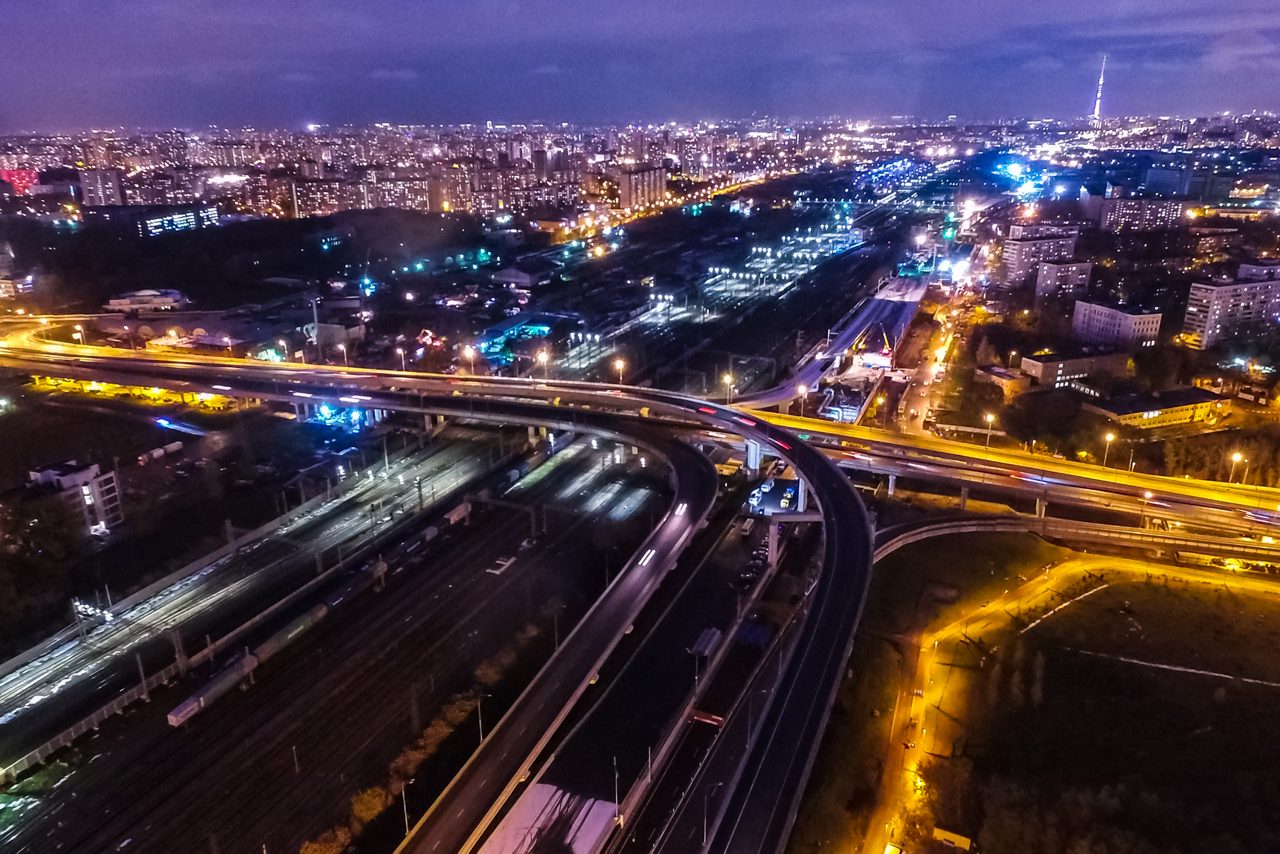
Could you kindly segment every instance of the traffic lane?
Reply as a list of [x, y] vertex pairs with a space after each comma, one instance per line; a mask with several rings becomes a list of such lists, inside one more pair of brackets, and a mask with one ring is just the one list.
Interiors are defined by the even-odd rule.
[[[820, 500], [828, 526], [835, 521], [860, 527], [862, 538], [869, 544], [866, 519], [860, 503], [847, 483], [837, 476], [837, 481], [821, 476], [821, 468], [830, 464], [801, 445], [788, 433], [771, 426], [768, 430], [757, 429], [757, 422], [721, 407], [717, 410], [713, 405], [701, 405], [697, 399], [670, 393], [646, 391], [642, 395], [633, 390], [606, 388], [604, 394], [624, 395], [652, 406], [660, 405], [668, 412], [674, 411], [687, 418], [697, 420], [759, 440], [762, 436], [787, 451], [794, 447], [798, 450], [790, 457], [814, 489], [816, 499], [833, 488], [847, 492], [849, 503], [842, 507], [841, 519], [830, 517], [832, 506], [839, 503]], [[504, 412], [517, 419], [528, 417], [535, 413], [543, 419], [548, 415], [545, 405], [523, 405], [513, 401], [502, 401], [501, 396], [521, 387], [521, 394], [540, 391], [526, 383], [522, 386], [469, 379], [466, 385], [473, 387], [457, 393], [471, 394], [479, 390], [486, 390], [490, 396], [485, 398], [485, 407], [463, 407], [463, 414], [474, 415], [481, 409], [486, 417], [500, 416]], [[866, 555], [848, 555], [845, 549], [832, 548], [829, 552], [822, 577], [844, 574], [831, 571], [845, 563], [864, 565], [869, 578], [869, 545]], [[575, 387], [571, 382], [543, 385], [547, 395], [564, 392]], [[580, 412], [568, 414], [568, 420], [583, 423], [596, 420]], [[389, 408], [408, 409], [407, 398], [403, 398], [384, 404]], [[416, 382], [449, 385], [451, 380], [427, 377]], [[597, 386], [590, 389], [589, 395], [592, 400], [599, 400], [602, 390]], [[625, 432], [627, 424], [612, 423]], [[743, 432], [737, 421], [752, 429]], [[857, 596], [860, 609], [864, 588]], [[790, 443], [783, 441], [780, 436], [789, 437]], [[380, 393], [380, 399], [387, 399], [386, 393]], [[830, 541], [838, 542], [839, 538], [833, 536]], [[698, 413], [711, 415], [703, 419]], [[799, 460], [807, 452], [807, 460]], [[407, 377], [404, 382], [415, 381]], [[591, 384], [575, 384], [579, 387]]]
[[[686, 726], [691, 738], [681, 749], [685, 756], [676, 756], [691, 771], [682, 778], [674, 777], [646, 808], [645, 828], [636, 828], [624, 850], [681, 852], [701, 849], [715, 830], [720, 812], [731, 793], [738, 769], [751, 744], [751, 729], [761, 722], [758, 713], [763, 712], [777, 691], [782, 662], [793, 640], [789, 633], [770, 647], [734, 707], [725, 717], [725, 724], [718, 730], [691, 720]], [[641, 845], [645, 834], [650, 844]]]
[[464, 852], [470, 845], [474, 831], [489, 818], [513, 787], [519, 772], [544, 744], [586, 686], [590, 678], [675, 560], [674, 550], [690, 537], [694, 525], [709, 511], [717, 489], [715, 474], [705, 456], [681, 443], [657, 439], [654, 443], [678, 475], [673, 507], [686, 507], [679, 515], [671, 514], [646, 541], [598, 602], [567, 637], [560, 648], [504, 717], [398, 850], [418, 852]]
[[850, 520], [866, 519], [864, 507], [837, 469], [829, 465], [815, 467], [814, 476], [822, 479], [815, 489], [830, 498], [823, 510], [827, 553], [841, 558], [825, 567], [806, 602], [807, 613], [802, 621], [796, 650], [784, 672], [780, 687], [745, 764], [742, 781], [734, 789], [709, 851], [772, 851], [785, 840], [830, 709], [830, 703], [844, 669], [870, 581], [871, 544], [866, 525], [850, 524]]
[[825, 421], [766, 412], [751, 412], [752, 416], [834, 443], [849, 442], [854, 449], [921, 461], [945, 461], [964, 466], [985, 465], [1040, 478], [1049, 485], [1068, 477], [1068, 483], [1086, 483], [1096, 488], [1108, 488], [1132, 496], [1141, 496], [1148, 490], [1162, 500], [1177, 499], [1225, 509], [1273, 511], [1280, 502], [1280, 490], [1173, 478], [1130, 472], [1120, 468], [1105, 468], [1056, 460], [1039, 455], [1033, 456], [1012, 451], [938, 439], [930, 436], [909, 436], [866, 427], [841, 426]]
[[[172, 830], [194, 828], [204, 821], [225, 847], [230, 838], [222, 831], [243, 825], [238, 814], [266, 806], [267, 828], [280, 823], [271, 806], [273, 793], [291, 791], [303, 799], [304, 808], [319, 796], [316, 780], [301, 789], [290, 756], [289, 743], [301, 745], [301, 756], [308, 761], [309, 752], [334, 732], [350, 739], [350, 720], [374, 720], [374, 712], [346, 713], [343, 701], [366, 694], [346, 684], [358, 676], [366, 685], [384, 687], [380, 671], [368, 669], [371, 654], [377, 666], [397, 666], [414, 678], [439, 680], [442, 699], [454, 688], [432, 662], [460, 665], [465, 678], [477, 663], [460, 655], [468, 640], [460, 643], [439, 632], [441, 625], [455, 625], [471, 635], [492, 615], [485, 609], [468, 611], [464, 604], [483, 592], [487, 602], [528, 567], [553, 578], [576, 553], [557, 551], [564, 544], [585, 546], [586, 539], [572, 536], [578, 525], [591, 523], [585, 514], [573, 528], [522, 554], [511, 572], [499, 577], [479, 573], [500, 554], [516, 553], [520, 538], [527, 536], [520, 513], [503, 509], [488, 515], [474, 531], [477, 536], [454, 540], [440, 559], [417, 552], [414, 560], [427, 562], [401, 574], [397, 566], [392, 572], [393, 600], [366, 596], [359, 607], [370, 614], [335, 612], [348, 646], [338, 647], [333, 639], [310, 635], [323, 652], [281, 672], [282, 659], [265, 672], [260, 686], [237, 702], [235, 695], [223, 699], [195, 724], [183, 729], [178, 744], [162, 715], [168, 703], [160, 697], [153, 706], [155, 734], [136, 735], [116, 748], [124, 756], [100, 755], [79, 773], [98, 774], [96, 787], [77, 791], [76, 805], [98, 796], [101, 810], [83, 823], [86, 830], [128, 810], [150, 790], [168, 810], [194, 812], [160, 824]], [[516, 499], [525, 504], [540, 502], [579, 471], [595, 468], [595, 459], [585, 460]], [[135, 821], [122, 821], [102, 831], [102, 846], [155, 820], [145, 804]], [[282, 775], [276, 783], [264, 783], [257, 797], [245, 792], [266, 757]], [[350, 754], [319, 780], [336, 783], [366, 747], [358, 737]], [[190, 798], [175, 795], [178, 777], [190, 765], [199, 772]], [[182, 838], [180, 845], [170, 836], [160, 850], [194, 850], [207, 844], [205, 837]], [[208, 789], [211, 778], [229, 793], [225, 803], [208, 804], [197, 794]], [[433, 655], [387, 656], [381, 651], [414, 646], [420, 638]], [[246, 851], [267, 839], [277, 851], [272, 835], [254, 838], [246, 828]], [[168, 746], [178, 770], [156, 767]], [[599, 475], [606, 479], [637, 479], [612, 467]], [[393, 714], [402, 704], [373, 705], [379, 715]], [[312, 721], [312, 734], [296, 732], [299, 721]], [[494, 624], [508, 632], [515, 621], [505, 617]], [[339, 807], [349, 795], [344, 788], [335, 795]], [[206, 813], [222, 815], [223, 821], [205, 820]], [[289, 703], [277, 709], [273, 697], [279, 696]], [[501, 582], [501, 587], [485, 594], [486, 585]], [[401, 637], [416, 625], [418, 637]], [[478, 581], [461, 583], [467, 575], [478, 575]], [[520, 596], [502, 599], [520, 605]], [[412, 625], [403, 619], [413, 612]]]

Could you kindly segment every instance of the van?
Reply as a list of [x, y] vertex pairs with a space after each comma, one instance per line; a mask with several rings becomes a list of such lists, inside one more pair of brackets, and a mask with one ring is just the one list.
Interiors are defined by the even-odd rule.
[[743, 538], [749, 536], [754, 527], [756, 521], [754, 517], [748, 517], [743, 522], [740, 529], [740, 534]]

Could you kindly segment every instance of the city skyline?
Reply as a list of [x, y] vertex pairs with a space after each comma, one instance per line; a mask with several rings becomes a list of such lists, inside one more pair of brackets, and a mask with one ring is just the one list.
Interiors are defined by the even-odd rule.
[[1080, 3], [1025, 10], [1006, 0], [987, 0], [979, 8], [933, 10], [926, 23], [883, 2], [847, 9], [825, 0], [807, 0], [780, 13], [768, 3], [652, 3], [641, 9], [594, 9], [582, 4], [480, 2], [463, 9], [412, 5], [390, 0], [322, 13], [290, 2], [262, 10], [244, 0], [233, 0], [203, 11], [196, 31], [187, 10], [160, 3], [98, 4], [64, 0], [53, 5], [93, 39], [61, 39], [56, 52], [35, 49], [48, 38], [49, 5], [11, 10], [6, 22], [17, 51], [5, 71], [10, 83], [0, 115], [0, 133], [68, 131], [97, 127], [174, 127], [392, 123], [681, 121], [749, 115], [945, 118], [978, 121], [1018, 115], [1068, 118], [1089, 116], [1101, 56], [1109, 55], [1105, 115], [1194, 115], [1280, 108], [1269, 73], [1280, 70], [1280, 29], [1266, 3], [1247, 2], [1227, 13], [1203, 0], [1164, 3], [1157, 18], [1131, 4]]

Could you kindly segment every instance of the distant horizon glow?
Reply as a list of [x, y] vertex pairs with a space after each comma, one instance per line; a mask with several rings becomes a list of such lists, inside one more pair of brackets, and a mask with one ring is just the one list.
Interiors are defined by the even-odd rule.
[[[1233, 0], [1229, 12], [1211, 0], [1175, 0], [1153, 13], [1144, 5], [1081, 0], [1027, 6], [1014, 0], [981, 0], [931, 9], [927, 27], [912, 10], [884, 0], [850, 4], [827, 0], [801, 0], [783, 5], [754, 0], [651, 1], [638, 8], [564, 0], [479, 0], [466, 4], [379, 0], [316, 11], [295, 1], [271, 5], [242, 0], [197, 5], [148, 0], [121, 3], [55, 0], [6, 10], [6, 99], [0, 110], [0, 133], [77, 131], [98, 128], [260, 127], [298, 130], [336, 125], [566, 122], [581, 125], [762, 116], [944, 119], [953, 114], [972, 123], [1014, 116], [1084, 118], [1092, 111], [1101, 57], [1109, 55], [1103, 115], [1193, 116], [1280, 109], [1280, 22], [1272, 0]], [[61, 39], [48, 50], [50, 26], [66, 19], [95, 37]]]

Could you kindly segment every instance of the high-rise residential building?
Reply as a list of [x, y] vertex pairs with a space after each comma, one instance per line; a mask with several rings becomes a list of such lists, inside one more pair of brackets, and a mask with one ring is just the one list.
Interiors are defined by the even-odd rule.
[[1092, 263], [1087, 261], [1080, 262], [1064, 261], [1060, 262], [1047, 261], [1038, 263], [1035, 287], [1035, 297], [1037, 301], [1053, 296], [1074, 298], [1084, 295], [1087, 290], [1092, 270]]
[[1178, 200], [1147, 198], [1104, 199], [1101, 214], [1101, 227], [1104, 231], [1121, 232], [1145, 232], [1176, 228], [1184, 223], [1186, 203]]
[[1280, 279], [1280, 259], [1267, 259], [1241, 263], [1238, 270], [1237, 278], [1241, 281], [1271, 281]]
[[1024, 232], [1016, 226], [1011, 230], [1010, 237], [1004, 241], [1002, 256], [1003, 280], [1006, 285], [1011, 287], [1023, 284], [1037, 271], [1037, 266], [1042, 262], [1068, 261], [1074, 253], [1077, 237], [1073, 234], [1063, 236], [1023, 237]]
[[80, 172], [80, 185], [83, 203], [85, 207], [118, 206], [127, 204], [123, 186], [123, 171], [118, 169], [88, 169]]
[[1114, 306], [1080, 300], [1075, 303], [1072, 326], [1072, 337], [1082, 343], [1107, 346], [1125, 350], [1131, 350], [1155, 345], [1159, 333], [1162, 316], [1160, 312], [1141, 308]]
[[1252, 281], [1238, 281], [1223, 279], [1206, 282], [1198, 282], [1191, 285], [1182, 332], [1184, 343], [1195, 349], [1207, 349], [1241, 334], [1262, 329], [1280, 320], [1280, 279]]
[[661, 167], [646, 164], [622, 169], [617, 174], [619, 197], [619, 206], [624, 209], [634, 210], [643, 206], [662, 202], [666, 188], [666, 171]]

